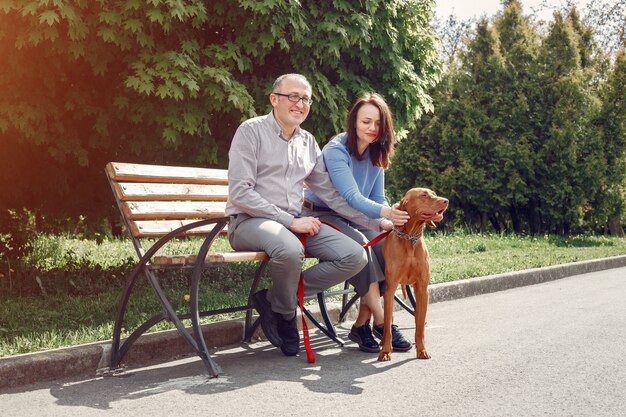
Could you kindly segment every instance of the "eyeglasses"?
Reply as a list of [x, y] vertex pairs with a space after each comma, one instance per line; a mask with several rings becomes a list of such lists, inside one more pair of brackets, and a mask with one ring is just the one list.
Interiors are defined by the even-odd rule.
[[302, 100], [303, 104], [310, 105], [314, 102], [312, 98], [305, 97], [301, 97], [296, 94], [285, 94], [274, 92], [273, 93], [274, 95], [287, 97], [290, 102], [297, 103], [301, 100]]

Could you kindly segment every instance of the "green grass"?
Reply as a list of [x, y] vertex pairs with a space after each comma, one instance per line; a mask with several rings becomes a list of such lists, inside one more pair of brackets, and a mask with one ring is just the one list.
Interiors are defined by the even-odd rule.
[[[30, 242], [30, 251], [10, 273], [6, 265], [0, 264], [0, 357], [110, 339], [116, 311], [117, 300], [126, 275], [135, 262], [134, 250], [128, 239], [99, 242], [62, 236], [43, 235]], [[626, 254], [626, 239], [589, 236], [566, 238], [552, 236], [530, 237], [462, 232], [450, 234], [429, 233], [426, 237], [431, 256], [432, 283], [445, 282], [505, 272]], [[201, 306], [210, 309], [245, 304], [254, 264], [244, 263], [210, 268], [203, 274]], [[132, 295], [125, 321], [124, 335], [161, 309], [151, 289], [142, 280]], [[174, 306], [180, 313], [187, 312], [187, 304], [183, 298], [187, 292], [189, 272], [161, 271], [159, 275], [163, 286]], [[194, 253], [200, 244], [199, 239], [190, 239], [171, 245], [166, 253]], [[242, 315], [240, 314], [207, 317], [204, 321], [215, 321]], [[223, 238], [216, 243], [218, 251], [226, 249], [229, 244]], [[160, 323], [152, 329], [159, 330], [173, 328], [169, 323]], [[307, 259], [307, 267], [315, 261]]]
[[567, 238], [553, 236], [531, 237], [523, 237], [512, 235], [502, 235], [457, 233], [449, 235], [436, 234], [426, 237], [431, 257], [431, 283], [438, 283], [526, 269], [574, 262], [626, 254], [626, 239], [610, 238], [600, 236], [582, 236]]

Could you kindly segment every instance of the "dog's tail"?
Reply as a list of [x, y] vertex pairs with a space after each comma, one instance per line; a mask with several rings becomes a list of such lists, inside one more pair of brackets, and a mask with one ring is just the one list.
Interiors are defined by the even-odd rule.
[[406, 300], [407, 300], [407, 296], [406, 287], [405, 285], [401, 285], [402, 295], [403, 293], [403, 299]]

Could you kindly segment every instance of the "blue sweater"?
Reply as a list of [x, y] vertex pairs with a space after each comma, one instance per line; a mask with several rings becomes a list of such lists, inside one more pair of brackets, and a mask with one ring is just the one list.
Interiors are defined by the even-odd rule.
[[[352, 207], [373, 219], [380, 218], [380, 211], [382, 207], [388, 205], [384, 193], [384, 168], [373, 166], [369, 154], [369, 147], [366, 149], [363, 160], [359, 160], [355, 155], [350, 155], [347, 145], [347, 136], [345, 132], [338, 135], [325, 145], [322, 151], [326, 168], [333, 183], [338, 192], [348, 203]], [[327, 207], [324, 203], [307, 188], [304, 193], [305, 198], [320, 206]]]

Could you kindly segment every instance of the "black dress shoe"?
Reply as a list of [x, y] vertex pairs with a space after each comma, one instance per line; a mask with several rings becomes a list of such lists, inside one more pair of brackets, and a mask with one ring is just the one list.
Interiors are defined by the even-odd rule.
[[266, 297], [267, 293], [267, 289], [263, 289], [252, 295], [252, 303], [259, 315], [261, 327], [265, 336], [274, 346], [279, 347], [283, 346], [283, 340], [279, 334], [278, 327], [279, 320], [283, 320], [281, 316], [273, 311], [269, 302]]
[[288, 320], [284, 319], [280, 314], [278, 317], [278, 332], [283, 341], [282, 345], [280, 347], [284, 355], [289, 356], [294, 356], [298, 354], [300, 341], [298, 327], [297, 329], [296, 314], [292, 319]]
[[357, 327], [353, 325], [349, 334], [348, 338], [359, 345], [359, 350], [370, 353], [376, 353], [380, 351], [380, 345], [376, 342], [374, 338], [368, 320], [364, 325]]
[[[412, 343], [404, 337], [398, 329], [398, 325], [392, 324], [392, 347], [394, 351], [405, 352], [411, 349]], [[373, 326], [373, 332], [375, 336], [382, 340], [384, 332], [384, 325], [382, 326]]]

